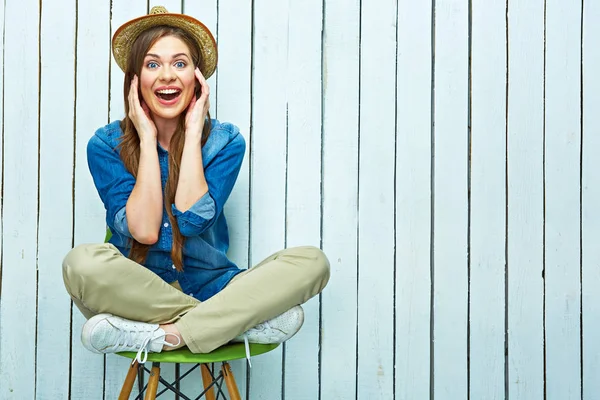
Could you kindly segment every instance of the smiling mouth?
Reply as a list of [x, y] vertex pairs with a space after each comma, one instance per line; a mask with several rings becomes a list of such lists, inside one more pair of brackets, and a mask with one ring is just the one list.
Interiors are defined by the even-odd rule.
[[162, 90], [158, 90], [154, 93], [158, 98], [163, 100], [166, 101], [170, 101], [175, 99], [180, 95], [181, 91], [182, 90], [176, 89], [166, 89]]

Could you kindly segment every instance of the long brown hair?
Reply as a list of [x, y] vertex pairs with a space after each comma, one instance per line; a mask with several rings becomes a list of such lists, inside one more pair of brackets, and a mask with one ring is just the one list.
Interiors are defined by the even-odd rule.
[[[153, 45], [160, 39], [166, 36], [173, 36], [178, 38], [186, 44], [190, 52], [194, 66], [202, 70], [203, 62], [197, 43], [183, 30], [175, 27], [165, 26], [158, 26], [149, 29], [140, 34], [133, 44], [125, 73], [124, 88], [125, 117], [121, 122], [121, 127], [123, 134], [120, 145], [120, 156], [127, 170], [135, 177], [137, 176], [140, 154], [140, 142], [138, 134], [133, 123], [129, 117], [129, 107], [128, 98], [132, 79], [135, 75], [140, 76], [146, 54]], [[183, 247], [185, 239], [181, 233], [172, 212], [171, 206], [174, 202], [179, 177], [180, 165], [184, 143], [185, 133], [185, 110], [179, 117], [176, 130], [169, 144], [169, 152], [168, 167], [169, 173], [164, 191], [164, 204], [171, 225], [173, 237], [171, 252], [172, 261], [178, 271], [183, 271]], [[139, 263], [144, 263], [151, 246], [140, 243], [132, 238], [129, 258]], [[210, 115], [208, 115], [204, 125], [201, 144], [205, 144], [211, 131]], [[196, 81], [196, 93], [200, 87]]]

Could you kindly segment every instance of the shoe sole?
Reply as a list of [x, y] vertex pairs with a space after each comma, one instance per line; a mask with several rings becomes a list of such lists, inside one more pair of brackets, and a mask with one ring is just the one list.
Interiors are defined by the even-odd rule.
[[91, 335], [96, 325], [105, 319], [114, 315], [105, 313], [103, 314], [98, 314], [89, 319], [83, 326], [81, 336], [81, 341], [84, 347], [88, 350], [95, 353], [100, 354], [104, 354], [104, 353], [94, 348], [91, 344]]

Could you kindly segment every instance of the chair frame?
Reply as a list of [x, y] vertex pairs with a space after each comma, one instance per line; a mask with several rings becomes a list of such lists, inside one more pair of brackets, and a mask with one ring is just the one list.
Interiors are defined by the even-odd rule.
[[[168, 391], [175, 393], [177, 399], [190, 400], [200, 400], [203, 396], [207, 400], [217, 400], [221, 398], [226, 399], [222, 384], [225, 383], [230, 396], [230, 400], [241, 400], [240, 394], [235, 379], [228, 362], [222, 361], [219, 373], [215, 376], [207, 364], [202, 364], [198, 363], [194, 365], [184, 374], [178, 377], [172, 382], [168, 382], [160, 376], [160, 362], [152, 362], [152, 367], [149, 371], [142, 363], [140, 365], [135, 359], [130, 366], [120, 393], [118, 400], [128, 400], [137, 376], [138, 380], [139, 393], [135, 398], [135, 400], [146, 400], [153, 400]], [[189, 397], [179, 390], [179, 382], [200, 366], [204, 389], [197, 397], [193, 398]], [[150, 377], [147, 384], [144, 385], [144, 372], [148, 372]], [[158, 392], [159, 383], [163, 384], [165, 388]], [[217, 390], [217, 397], [215, 397], [215, 387]], [[176, 370], [180, 365], [176, 362]]]

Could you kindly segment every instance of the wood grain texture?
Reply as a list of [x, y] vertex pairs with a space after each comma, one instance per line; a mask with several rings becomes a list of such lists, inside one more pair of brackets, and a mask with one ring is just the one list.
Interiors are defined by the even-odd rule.
[[39, 2], [29, 0], [21, 2], [6, 2], [4, 13], [4, 95], [10, 94], [11, 100], [4, 103], [3, 122], [4, 133], [2, 235], [2, 289], [0, 303], [0, 349], [0, 398], [31, 400], [35, 397], [37, 301], [38, 168], [39, 80], [39, 33], [40, 15]]
[[[321, 205], [321, 54], [322, 2], [317, 0], [301, 2], [291, 1], [289, 6], [287, 94], [288, 132], [287, 156], [286, 247], [306, 245], [320, 247]], [[317, 297], [304, 304], [305, 320], [302, 329], [292, 340], [286, 343], [285, 353], [284, 378], [285, 383], [283, 396], [287, 399], [317, 399], [319, 394], [319, 354], [320, 342], [319, 319], [319, 298]]]
[[470, 396], [474, 399], [504, 399], [505, 395], [505, 291], [506, 241], [506, 50], [506, 0], [484, 1], [476, 0], [472, 2], [471, 93], [471, 171], [470, 234], [470, 380]]
[[596, 2], [584, 3], [583, 40], [582, 46], [583, 54], [583, 149], [582, 172], [582, 286], [583, 350], [583, 398], [587, 400], [597, 397], [600, 392], [600, 382], [597, 378], [600, 373], [600, 344], [594, 339], [600, 336], [600, 326], [596, 317], [600, 314], [600, 294], [597, 289], [600, 285], [600, 250], [597, 244], [597, 239], [600, 235], [600, 214], [597, 206], [600, 202], [600, 176], [598, 172], [598, 163], [594, 150], [600, 147], [600, 138], [597, 133], [600, 127], [600, 121], [597, 111], [600, 101], [600, 83], [597, 72], [600, 67], [600, 34], [599, 25], [595, 22], [600, 20], [600, 5]]
[[73, 193], [75, 80], [63, 80], [66, 71], [73, 75], [75, 67], [75, 39], [76, 17], [74, 1], [63, 9], [59, 0], [48, 0], [42, 4], [41, 35], [40, 138], [39, 220], [38, 261], [38, 304], [36, 382], [36, 399], [60, 400], [69, 398], [69, 386], [63, 383], [70, 381], [70, 353], [63, 350], [69, 347], [70, 337], [70, 319], [71, 302], [66, 290], [59, 290], [63, 285], [62, 274], [58, 273], [63, 258], [71, 248], [73, 220]]
[[[276, 3], [261, 0], [254, 2], [254, 59], [252, 101], [252, 138], [251, 203], [252, 207], [251, 220], [251, 265], [255, 265], [267, 257], [285, 246], [286, 164], [287, 123], [286, 112], [286, 80], [288, 65], [287, 52], [289, 3], [285, 1]], [[253, 360], [248, 398], [252, 400], [280, 398], [282, 389], [282, 347]]]
[[426, 399], [430, 394], [430, 349], [431, 251], [431, 216], [432, 98], [432, 1], [417, 2], [402, 0], [398, 2], [397, 66], [396, 179], [396, 340], [395, 356], [396, 366], [395, 393], [397, 400]]
[[467, 398], [467, 305], [468, 285], [467, 260], [468, 200], [467, 196], [468, 132], [468, 3], [456, 0], [442, 0], [435, 3], [435, 80], [434, 121], [435, 131], [434, 154], [434, 305], [434, 341], [433, 390], [436, 397], [458, 399]]
[[551, 0], [546, 3], [545, 154], [545, 326], [546, 350], [546, 392], [548, 400], [581, 399], [580, 302], [580, 155], [581, 148], [580, 105], [581, 2], [575, 1], [564, 2]]
[[358, 367], [357, 386], [359, 399], [392, 399], [394, 395], [394, 259], [395, 129], [396, 108], [395, 103], [396, 56], [396, 3], [391, 0], [362, 2], [361, 14], [360, 93], [360, 115], [358, 225]]
[[[246, 142], [246, 151], [239, 175], [224, 211], [228, 221], [230, 244], [228, 255], [241, 269], [249, 268], [250, 214], [250, 182], [251, 122], [251, 93], [252, 31], [252, 15], [251, 2], [241, 2], [234, 0], [218, 0], [218, 29], [216, 33], [218, 38], [219, 60], [217, 79], [216, 95], [212, 100], [216, 107], [216, 116], [223, 122], [229, 122], [238, 126]], [[246, 399], [246, 360], [238, 360], [229, 363], [237, 382], [241, 397]]]
[[508, 390], [510, 399], [533, 400], [544, 398], [543, 243], [544, 210], [543, 185], [544, 91], [544, 8], [543, 3], [526, 3], [508, 0], [509, 66], [508, 105], [508, 272], [508, 297], [507, 301], [508, 319]]
[[322, 294], [322, 328], [321, 399], [355, 399], [356, 387], [357, 279], [358, 163], [359, 64], [360, 12], [359, 1], [328, 0], [324, 12], [323, 75], [323, 228], [323, 250], [330, 260], [332, 278]]
[[[77, 91], [76, 104], [74, 194], [75, 192], [74, 217], [74, 245], [85, 243], [95, 243], [103, 241], [106, 223], [104, 209], [93, 183], [88, 167], [86, 150], [88, 141], [97, 129], [108, 122], [109, 73], [110, 53], [110, 0], [80, 3], [78, 7], [77, 40], [77, 66], [76, 85]], [[74, 304], [72, 308], [71, 383], [71, 399], [88, 399], [92, 400], [103, 399], [104, 385], [104, 357], [91, 353], [82, 346], [80, 336], [85, 319]]]

